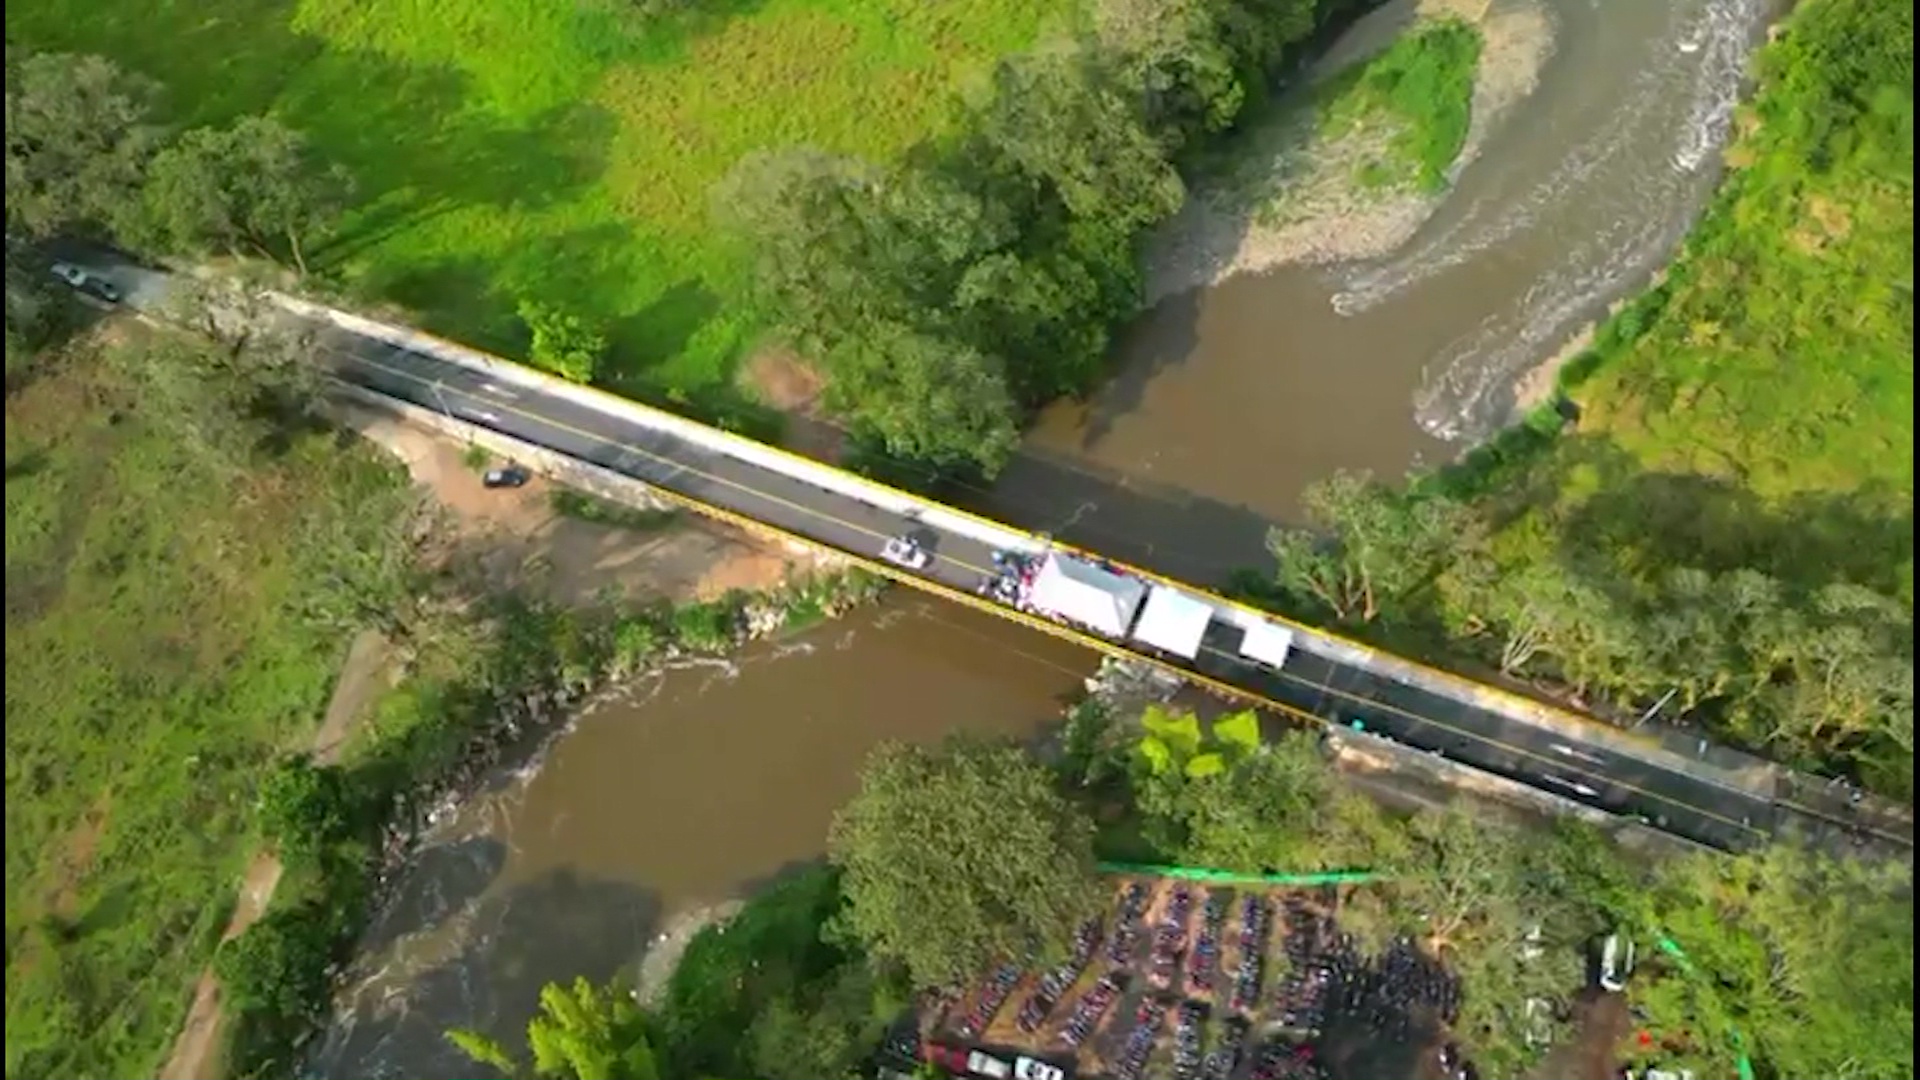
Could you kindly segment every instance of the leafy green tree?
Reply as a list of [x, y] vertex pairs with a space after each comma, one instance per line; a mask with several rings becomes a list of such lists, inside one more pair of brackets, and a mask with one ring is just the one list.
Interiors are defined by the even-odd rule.
[[43, 53], [8, 62], [5, 104], [6, 148], [6, 210], [9, 229], [44, 237], [68, 228], [95, 228], [119, 236], [137, 221], [142, 177], [161, 140], [149, 117], [158, 88], [151, 80], [127, 73], [100, 56]]
[[833, 377], [826, 400], [859, 432], [876, 438], [892, 456], [940, 470], [978, 469], [991, 476], [1009, 459], [1018, 440], [1013, 403], [997, 361], [958, 342], [918, 332], [900, 323], [880, 322], [833, 350]]
[[352, 190], [351, 178], [342, 167], [315, 162], [302, 136], [271, 115], [245, 117], [226, 128], [200, 128], [187, 131], [153, 158], [143, 195], [149, 234], [157, 245], [168, 251], [222, 250], [233, 254], [249, 250], [276, 261], [288, 259], [303, 276], [307, 271], [305, 249], [312, 240], [332, 230]]
[[1681, 1048], [1672, 1062], [1703, 1075], [1731, 1074], [1736, 1050], [1730, 1033], [1740, 1031], [1764, 1076], [1853, 1078], [1913, 1076], [1913, 910], [1910, 867], [1834, 860], [1785, 844], [1740, 857], [1697, 856], [1663, 868], [1654, 887], [1650, 929], [1670, 936], [1688, 954], [1692, 973], [1673, 962], [1655, 963], [1629, 987], [1636, 1004], [1647, 1012], [1646, 1026], [1660, 1041]]
[[[580, 977], [571, 986], [554, 982], [541, 989], [539, 1013], [528, 1024], [528, 1043], [532, 1054], [531, 1075], [546, 1080], [659, 1080], [660, 1075], [648, 1038], [648, 1020], [627, 989], [617, 984], [599, 987]], [[468, 1028], [448, 1031], [447, 1039], [477, 1062], [512, 1076], [523, 1074], [514, 1057], [501, 1043]]]
[[328, 846], [351, 836], [362, 814], [347, 774], [337, 766], [315, 764], [310, 755], [298, 755], [284, 760], [278, 769], [268, 775], [259, 794], [259, 811], [265, 831], [278, 845], [284, 862], [310, 864], [322, 857]]
[[1482, 530], [1474, 515], [1460, 504], [1442, 496], [1409, 494], [1392, 490], [1362, 474], [1343, 471], [1309, 488], [1303, 498], [1309, 529], [1275, 529], [1267, 543], [1278, 564], [1277, 581], [1286, 592], [1316, 601], [1341, 620], [1367, 624], [1379, 616], [1386, 605], [1401, 602], [1440, 573], [1461, 550], [1479, 543]]
[[529, 360], [533, 365], [575, 383], [590, 383], [595, 376], [608, 346], [605, 334], [580, 316], [553, 305], [533, 300], [522, 300], [518, 312], [531, 333]]
[[877, 957], [902, 962], [918, 985], [951, 985], [973, 976], [998, 957], [1023, 958], [1031, 948], [1046, 956], [1062, 954], [1076, 927], [1099, 908], [1101, 897], [1092, 855], [1093, 825], [1083, 810], [1061, 798], [1047, 769], [1017, 747], [956, 740], [936, 749], [893, 743], [875, 750], [862, 772], [860, 791], [837, 815], [829, 836], [829, 854], [844, 872], [845, 928]]

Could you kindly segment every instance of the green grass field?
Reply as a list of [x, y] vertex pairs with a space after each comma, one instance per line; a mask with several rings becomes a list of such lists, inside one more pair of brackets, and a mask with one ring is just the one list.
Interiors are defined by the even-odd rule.
[[305, 615], [331, 579], [308, 546], [290, 543], [340, 514], [378, 530], [377, 507], [398, 490], [399, 477], [365, 450], [343, 450], [328, 436], [307, 437], [256, 470], [223, 469], [144, 416], [125, 381], [83, 348], [60, 369], [8, 398], [6, 410], [6, 784], [7, 1076], [152, 1076], [175, 1033], [194, 983], [232, 909], [238, 876], [252, 845], [254, 788], [275, 755], [306, 740], [320, 719], [347, 638]]
[[1584, 409], [1579, 438], [1562, 440], [1550, 471], [1563, 504], [1603, 502], [1622, 535], [1665, 537], [1674, 562], [1757, 565], [1790, 582], [1839, 573], [1910, 600], [1912, 593], [1913, 402], [1912, 17], [1910, 9], [1861, 7], [1824, 0], [1796, 16], [1790, 36], [1766, 52], [1763, 86], [1730, 159], [1741, 167], [1690, 238], [1655, 306], [1636, 304], [1604, 330], [1593, 354], [1573, 366], [1597, 372], [1572, 392]]
[[62, 0], [22, 0], [5, 14], [9, 44], [104, 54], [167, 85], [171, 116], [193, 125], [273, 109], [356, 175], [362, 200], [338, 241], [317, 253], [319, 266], [369, 295], [402, 303], [433, 329], [491, 349], [518, 353], [525, 344], [513, 313], [522, 296], [556, 302], [610, 325], [617, 382], [637, 390], [724, 393], [741, 353], [761, 327], [757, 314], [739, 301], [743, 259], [720, 245], [707, 227], [709, 188], [746, 152], [801, 143], [886, 160], [940, 129], [967, 74], [1033, 41], [1049, 20], [1066, 15], [1076, 0], [990, 0], [969, 4], [928, 4], [912, 0], [750, 0], [712, 5], [644, 31], [619, 16], [616, 0], [131, 0], [106, 6]]
[[1386, 51], [1334, 79], [1316, 94], [1318, 137], [1336, 140], [1375, 128], [1387, 133], [1381, 152], [1360, 165], [1355, 181], [1368, 188], [1410, 187], [1434, 193], [1446, 187], [1447, 173], [1464, 146], [1471, 118], [1470, 108], [1482, 41], [1478, 30], [1460, 19], [1445, 18], [1421, 26], [1397, 39]]

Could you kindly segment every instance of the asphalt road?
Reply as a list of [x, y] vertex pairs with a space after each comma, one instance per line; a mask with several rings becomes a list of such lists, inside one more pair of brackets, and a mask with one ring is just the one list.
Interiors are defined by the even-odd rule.
[[[971, 591], [992, 573], [991, 548], [969, 537], [936, 528], [580, 404], [523, 386], [496, 384], [484, 372], [330, 328], [323, 338], [340, 377], [367, 389], [544, 446], [845, 551], [875, 557], [888, 537], [911, 533], [935, 556], [924, 575], [955, 589]], [[1774, 806], [1766, 798], [1590, 745], [1397, 681], [1296, 648], [1278, 672], [1242, 660], [1216, 624], [1210, 641], [1192, 664], [1167, 656], [1156, 657], [1336, 724], [1360, 720], [1368, 731], [1616, 813], [1642, 816], [1669, 832], [1719, 848], [1742, 848], [1773, 829]]]
[[[1196, 661], [1161, 654], [1150, 657], [1246, 692], [1288, 712], [1337, 725], [1363, 724], [1366, 731], [1616, 814], [1639, 818], [1668, 833], [1717, 848], [1738, 850], [1785, 831], [1829, 840], [1850, 825], [1844, 814], [1820, 813], [1683, 769], [1669, 757], [1638, 757], [1476, 706], [1443, 694], [1296, 648], [1279, 671], [1243, 660], [1232, 630], [1215, 621]], [[981, 541], [898, 514], [534, 387], [498, 383], [481, 371], [327, 325], [319, 326], [317, 344], [339, 378], [369, 390], [557, 451], [843, 551], [875, 558], [888, 537], [911, 533], [934, 557], [922, 575], [954, 589], [971, 592], [992, 573], [991, 548]], [[103, 266], [136, 307], [156, 305], [166, 292], [166, 276], [122, 263]], [[1911, 850], [1910, 824], [1903, 845]]]

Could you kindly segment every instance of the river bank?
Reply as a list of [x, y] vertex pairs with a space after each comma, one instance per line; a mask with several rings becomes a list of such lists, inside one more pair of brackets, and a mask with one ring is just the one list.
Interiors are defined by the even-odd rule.
[[[1544, 9], [1532, 0], [1496, 5], [1486, 0], [1393, 0], [1364, 16], [1262, 117], [1237, 136], [1224, 165], [1198, 181], [1184, 208], [1152, 239], [1147, 258], [1149, 304], [1191, 289], [1217, 285], [1237, 275], [1262, 273], [1284, 265], [1330, 263], [1381, 257], [1405, 244], [1442, 204], [1461, 170], [1474, 161], [1510, 111], [1533, 91], [1554, 46], [1553, 26]], [[1347, 133], [1323, 133], [1319, 113], [1330, 84], [1405, 38], [1450, 20], [1472, 27], [1481, 45], [1473, 71], [1468, 130], [1440, 186], [1363, 184], [1360, 172], [1395, 133], [1383, 124]]]
[[[301, 774], [319, 776], [333, 812], [315, 834], [274, 834], [279, 854], [273, 873], [250, 875], [241, 915], [259, 917], [250, 930], [240, 917], [197, 1001], [164, 1076], [216, 1075], [222, 1025], [219, 983], [228, 988], [230, 1070], [242, 1074], [291, 1066], [319, 1019], [343, 950], [386, 903], [427, 833], [485, 787], [490, 776], [537, 762], [555, 736], [595, 700], [663, 665], [726, 653], [792, 626], [834, 617], [878, 595], [882, 582], [824, 558], [777, 550], [734, 531], [688, 518], [620, 515], [536, 477], [517, 489], [490, 489], [480, 482], [487, 456], [390, 417], [349, 416], [349, 425], [402, 460], [425, 499], [418, 526], [427, 587], [389, 629], [390, 685], [355, 698], [324, 726]], [[368, 681], [361, 664], [343, 673], [343, 687]]]

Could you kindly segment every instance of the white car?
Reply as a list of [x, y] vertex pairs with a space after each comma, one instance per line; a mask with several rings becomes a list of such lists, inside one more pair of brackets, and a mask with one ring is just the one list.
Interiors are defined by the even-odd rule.
[[74, 289], [110, 302], [119, 302], [121, 292], [110, 282], [87, 270], [69, 263], [55, 262], [50, 269], [52, 274]]
[[905, 568], [915, 570], [925, 569], [931, 562], [931, 555], [910, 537], [901, 536], [888, 539], [882, 549], [881, 556], [886, 561]]
[[1617, 932], [1607, 935], [1602, 945], [1599, 967], [1599, 980], [1601, 987], [1610, 992], [1623, 991], [1635, 965], [1635, 948], [1631, 939]]

